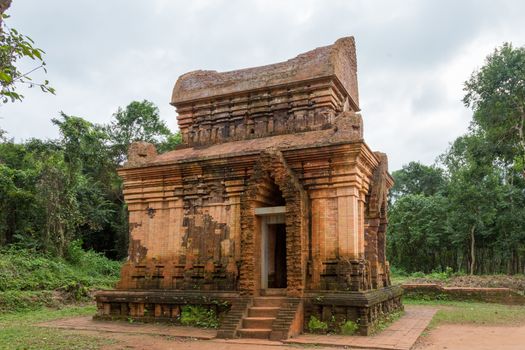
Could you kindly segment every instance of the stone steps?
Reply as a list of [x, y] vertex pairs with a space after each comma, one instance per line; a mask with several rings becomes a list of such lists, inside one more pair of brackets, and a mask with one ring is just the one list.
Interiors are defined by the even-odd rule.
[[273, 322], [275, 319], [275, 317], [247, 317], [243, 318], [243, 324], [242, 322], [243, 329], [271, 329], [272, 327]]
[[276, 321], [272, 325], [272, 332], [270, 335], [270, 340], [278, 340], [287, 339], [290, 335], [297, 331], [291, 329], [293, 323], [296, 316], [297, 311], [301, 304], [300, 298], [287, 298], [285, 303], [280, 308], [276, 317]]
[[252, 298], [240, 298], [233, 302], [231, 308], [226, 317], [222, 320], [220, 329], [218, 330], [217, 337], [222, 338], [236, 338], [234, 337], [279, 340], [288, 338], [291, 333], [291, 326], [293, 322], [300, 303], [300, 298], [289, 298], [281, 296], [263, 296]]
[[271, 317], [275, 318], [277, 315], [280, 309], [279, 307], [265, 307], [257, 306], [259, 307], [254, 306], [254, 307], [249, 308], [248, 315], [248, 317]]
[[241, 324], [244, 313], [249, 304], [249, 298], [240, 298], [233, 302], [230, 310], [225, 318], [221, 321], [221, 326], [218, 330], [217, 335], [218, 338], [234, 338], [236, 331]]
[[283, 304], [286, 300], [286, 297], [268, 296], [263, 297], [257, 297], [253, 299], [253, 306], [249, 307], [247, 316], [242, 319], [242, 328], [237, 331], [240, 338], [248, 338], [269, 339], [272, 332], [273, 324]]
[[271, 296], [273, 297], [255, 297], [253, 300], [253, 306], [260, 307], [280, 307], [286, 299], [285, 297], [275, 297]]
[[286, 290], [281, 288], [269, 288], [261, 291], [261, 296], [286, 296]]
[[271, 329], [248, 329], [244, 328], [239, 330], [238, 331], [239, 337], [242, 338], [248, 338], [265, 339], [269, 339], [270, 335], [272, 331]]

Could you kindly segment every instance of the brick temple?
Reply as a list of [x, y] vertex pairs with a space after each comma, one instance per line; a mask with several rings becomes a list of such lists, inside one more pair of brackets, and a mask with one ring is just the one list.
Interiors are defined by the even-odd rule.
[[122, 269], [120, 281], [115, 291], [104, 291], [97, 294], [98, 318], [133, 318], [146, 321], [176, 321], [182, 305], [195, 304], [210, 307], [223, 306], [218, 336], [284, 339], [302, 332], [312, 315], [325, 322], [351, 320], [357, 322], [360, 334], [370, 334], [381, 316], [401, 308], [401, 288], [391, 285], [385, 250], [385, 234], [387, 222], [387, 194], [393, 183], [384, 153], [373, 152], [363, 140], [363, 122], [360, 114], [354, 37], [346, 37], [281, 63], [221, 73], [214, 71], [193, 71], [179, 77], [173, 90], [171, 104], [176, 108], [183, 144], [176, 150], [161, 154], [149, 143], [131, 144], [127, 164], [118, 171], [124, 182], [124, 196], [128, 206], [130, 232], [129, 257]]

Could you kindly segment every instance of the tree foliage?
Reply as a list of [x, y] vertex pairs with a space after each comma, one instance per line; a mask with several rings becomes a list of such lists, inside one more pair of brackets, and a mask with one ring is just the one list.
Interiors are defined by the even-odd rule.
[[145, 100], [143, 101], [134, 101], [124, 108], [119, 108], [113, 116], [113, 120], [107, 128], [108, 135], [111, 141], [114, 156], [119, 164], [125, 161], [128, 145], [133, 142], [138, 141], [144, 141], [155, 144], [157, 146], [163, 145], [164, 148], [168, 148], [165, 142], [174, 143], [171, 132], [164, 122], [160, 117], [158, 108], [150, 101]]
[[[82, 240], [85, 248], [91, 248], [113, 258], [123, 258], [127, 252], [128, 219], [122, 193], [122, 183], [116, 171], [130, 142], [140, 140], [157, 142], [159, 149], [168, 150], [176, 146], [180, 136], [169, 131], [159, 117], [158, 110], [150, 101], [133, 102], [125, 109], [118, 108], [120, 112], [142, 110], [140, 117], [123, 116], [118, 111], [109, 125], [96, 125], [82, 118], [62, 113], [51, 121], [59, 130], [60, 137], [55, 140], [44, 140], [32, 139], [18, 145], [3, 138], [0, 142], [0, 246], [13, 245], [34, 249], [58, 256], [68, 256], [72, 242]], [[125, 134], [130, 137], [114, 137]], [[120, 156], [115, 156], [117, 149]]]
[[525, 143], [525, 47], [514, 48], [511, 43], [505, 43], [488, 56], [483, 67], [473, 73], [471, 77], [465, 84], [466, 95], [463, 100], [466, 105], [472, 107], [474, 112], [473, 117], [473, 123], [484, 132], [486, 137], [491, 143], [496, 154], [503, 159], [510, 162], [516, 162], [521, 171], [524, 167]]
[[[29, 37], [22, 34], [17, 30], [8, 26], [4, 21], [10, 17], [3, 12], [10, 6], [11, 2], [3, 0], [0, 4], [0, 100], [4, 103], [17, 101], [21, 101], [24, 97], [18, 90], [19, 85], [25, 85], [31, 88], [36, 87], [40, 88], [43, 92], [48, 92], [54, 94], [55, 90], [50, 85], [48, 80], [40, 81], [34, 81], [30, 75], [37, 70], [41, 69], [47, 72], [45, 68], [46, 64], [43, 58], [44, 51], [34, 46], [34, 41]], [[22, 72], [19, 67], [20, 61], [28, 60], [35, 63], [32, 69], [26, 72]]]
[[398, 199], [390, 209], [388, 233], [388, 256], [390, 261], [394, 266], [399, 267], [411, 272], [416, 271], [428, 272], [440, 265], [440, 261], [449, 260], [449, 255], [451, 243], [448, 239], [448, 229], [445, 223], [449, 211], [447, 199], [440, 195], [427, 196], [420, 194], [406, 194]]
[[411, 162], [401, 169], [393, 172], [392, 175], [395, 181], [394, 187], [391, 190], [391, 198], [395, 199], [408, 194], [418, 194], [426, 196], [434, 195], [442, 191], [445, 181], [443, 170], [435, 166], [427, 166], [417, 162]]
[[[443, 181], [438, 191], [422, 191], [419, 186], [412, 187], [394, 200], [390, 207], [387, 245], [388, 255], [393, 265], [409, 272], [423, 271], [421, 272], [443, 271], [448, 267], [458, 271], [473, 273], [523, 273], [525, 268], [525, 180], [515, 168], [497, 160], [491, 151], [490, 144], [483, 135], [470, 133], [457, 139], [441, 158]], [[402, 171], [404, 175], [403, 180], [417, 177], [418, 172], [407, 172], [405, 167]], [[425, 168], [421, 164], [417, 168]]]
[[411, 163], [393, 174], [397, 183], [393, 190], [390, 218], [388, 250], [394, 265], [409, 271], [422, 271], [443, 270], [448, 267], [471, 273], [525, 273], [525, 183], [523, 173], [525, 101], [525, 48], [514, 49], [511, 44], [505, 44], [488, 57], [485, 65], [473, 74], [465, 84], [466, 94], [463, 101], [474, 110], [473, 119], [468, 133], [456, 139], [440, 158], [439, 164], [430, 167], [417, 163]]

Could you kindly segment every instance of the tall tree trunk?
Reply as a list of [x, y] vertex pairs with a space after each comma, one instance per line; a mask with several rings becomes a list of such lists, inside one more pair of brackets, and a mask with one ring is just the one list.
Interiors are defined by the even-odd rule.
[[471, 254], [470, 271], [470, 275], [473, 275], [474, 273], [475, 266], [476, 262], [475, 251], [475, 234], [474, 236], [475, 230], [475, 226], [474, 224], [471, 228], [470, 232], [471, 244], [470, 251], [471, 249]]
[[[521, 107], [520, 110], [521, 113], [518, 124], [514, 126], [517, 130], [518, 134], [518, 141], [522, 149], [522, 154], [525, 158], [525, 137], [524, 133], [525, 121], [525, 112], [523, 107]], [[522, 169], [522, 173], [525, 178], [525, 169]]]

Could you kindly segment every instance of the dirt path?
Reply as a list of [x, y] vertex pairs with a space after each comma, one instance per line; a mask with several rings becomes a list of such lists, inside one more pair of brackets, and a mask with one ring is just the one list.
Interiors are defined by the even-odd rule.
[[445, 349], [454, 350], [521, 350], [525, 349], [525, 326], [486, 326], [464, 325], [441, 325], [432, 330], [428, 335], [420, 338], [413, 350], [441, 350]]
[[[152, 324], [138, 324], [134, 323], [94, 321], [89, 317], [78, 317], [61, 319], [38, 324], [42, 326], [62, 329], [67, 333], [89, 335], [94, 337], [113, 340], [115, 342], [102, 348], [104, 350], [168, 350], [172, 349], [183, 350], [201, 349], [206, 350], [243, 350], [247, 349], [260, 350], [296, 350], [302, 346], [312, 346], [315, 343], [342, 347], [314, 347], [318, 350], [325, 349], [359, 348], [363, 347], [389, 349], [409, 349], [422, 331], [427, 325], [435, 310], [422, 307], [409, 306], [406, 315], [376, 337], [349, 337], [305, 335], [293, 339], [297, 340], [306, 340], [303, 345], [293, 345], [270, 341], [245, 339], [227, 340], [213, 339], [217, 331], [186, 327]], [[525, 325], [516, 326], [506, 325], [481, 326], [468, 324], [458, 325], [445, 324], [432, 329], [429, 333], [419, 338], [411, 350], [494, 350], [525, 350]], [[408, 342], [410, 333], [414, 333], [414, 339]], [[429, 317], [423, 317], [425, 312], [433, 312]]]
[[[102, 332], [82, 330], [66, 330], [75, 334], [83, 334], [107, 339], [116, 340], [115, 344], [107, 345], [99, 350], [244, 350], [248, 349], [253, 350], [297, 350], [301, 348], [297, 346], [288, 346], [278, 342], [255, 340], [254, 341], [248, 340], [202, 340], [164, 336], [146, 335], [134, 335], [126, 333], [118, 333]], [[334, 347], [315, 347], [316, 350], [334, 350]]]
[[[510, 350], [523, 350], [525, 346], [525, 326], [518, 327], [506, 326], [484, 326], [462, 325], [442, 325], [432, 330], [428, 336], [422, 337], [413, 349], [418, 350]], [[297, 346], [276, 345], [275, 343], [261, 344], [237, 343], [228, 341], [206, 340], [193, 340], [159, 336], [137, 335], [103, 332], [98, 335], [118, 341], [118, 343], [104, 347], [103, 350], [193, 350], [201, 349], [206, 350], [297, 350]], [[315, 347], [316, 350], [333, 350], [335, 347]], [[76, 331], [93, 335], [97, 332], [85, 331]]]
[[[462, 325], [442, 325], [432, 330], [428, 335], [421, 338], [413, 349], [414, 350], [523, 350], [525, 342], [525, 326], [516, 327], [508, 326], [484, 326]], [[278, 345], [274, 342], [251, 344], [247, 341], [242, 343], [229, 341], [184, 339], [166, 336], [144, 335], [137, 335], [126, 333], [117, 333], [75, 330], [67, 330], [79, 334], [83, 334], [115, 340], [115, 344], [105, 346], [100, 350], [247, 350], [297, 350], [299, 346]], [[315, 347], [316, 350], [334, 350], [336, 347]]]
[[[218, 331], [215, 330], [176, 326], [163, 324], [149, 324], [112, 321], [95, 321], [89, 316], [66, 318], [40, 323], [39, 326], [57, 328], [73, 331], [80, 331], [93, 332], [99, 337], [115, 339], [124, 344], [115, 345], [108, 349], [169, 349], [178, 342], [177, 349], [184, 349], [207, 348], [215, 350], [233, 348], [243, 349], [247, 348], [260, 349], [276, 348], [281, 349], [296, 348], [300, 346], [331, 346], [345, 348], [390, 349], [409, 350], [429, 323], [436, 312], [436, 308], [408, 306], [404, 315], [387, 329], [380, 333], [371, 337], [303, 334], [283, 342], [253, 339], [242, 339], [226, 340], [214, 339]], [[201, 342], [195, 342], [198, 338]]]

